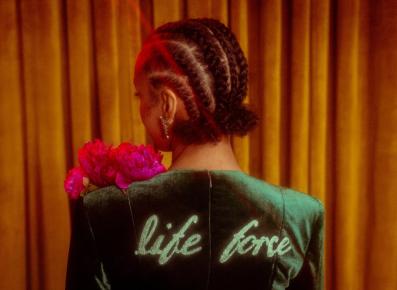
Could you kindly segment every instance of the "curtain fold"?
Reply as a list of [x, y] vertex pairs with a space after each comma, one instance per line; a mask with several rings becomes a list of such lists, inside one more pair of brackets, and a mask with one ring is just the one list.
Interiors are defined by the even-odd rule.
[[[124, 141], [139, 143], [151, 142], [140, 119], [138, 98], [134, 97], [133, 74], [135, 59], [143, 40], [154, 26], [188, 17], [215, 17], [231, 27], [247, 56], [249, 65], [249, 87], [246, 102], [260, 115], [260, 125], [247, 136], [232, 138], [233, 147], [242, 168], [255, 177], [311, 194], [322, 200], [326, 206], [325, 281], [327, 290], [397, 290], [397, 235], [395, 229], [397, 225], [395, 178], [397, 174], [397, 74], [397, 6], [393, 0], [326, 0], [320, 1], [236, 0], [11, 0], [0, 2], [0, 179], [3, 189], [0, 199], [0, 256], [0, 289], [56, 290], [64, 288], [70, 232], [69, 202], [62, 186], [67, 170], [77, 165], [77, 150], [88, 140], [99, 137], [107, 143], [118, 144]], [[171, 153], [164, 152], [164, 161], [167, 166], [171, 163]]]
[[349, 259], [335, 267], [335, 287], [340, 289], [341, 287], [362, 289], [366, 286], [363, 279], [356, 279], [357, 273], [365, 273], [365, 259], [366, 251], [357, 251], [357, 247], [366, 235], [366, 216], [368, 212], [368, 196], [373, 193], [368, 191], [367, 176], [367, 171], [362, 169], [368, 168], [368, 142], [372, 132], [369, 132], [366, 124], [368, 108], [367, 104], [368, 90], [367, 68], [368, 54], [367, 50], [368, 22], [367, 2], [341, 1], [337, 6], [335, 13], [337, 14], [336, 33], [334, 91], [335, 105], [335, 169], [334, 190], [338, 193], [335, 197], [335, 204], [336, 212], [334, 218], [338, 233], [334, 238], [335, 250], [334, 255], [340, 259], [348, 255]]
[[[25, 289], [28, 282], [28, 277], [25, 271], [27, 264], [25, 250], [27, 246], [25, 231], [27, 225], [25, 198], [25, 185], [27, 181], [25, 176], [24, 151], [26, 140], [24, 136], [24, 126], [25, 121], [21, 98], [19, 98], [22, 92], [20, 85], [19, 43], [18, 17], [18, 11], [14, 2], [0, 3], [0, 33], [1, 37], [0, 46], [0, 139], [1, 148], [0, 161], [0, 181], [4, 192], [0, 196], [0, 255], [3, 259], [0, 264], [1, 282], [0, 286], [13, 286], [18, 289]], [[10, 267], [20, 269], [16, 271], [9, 271]]]

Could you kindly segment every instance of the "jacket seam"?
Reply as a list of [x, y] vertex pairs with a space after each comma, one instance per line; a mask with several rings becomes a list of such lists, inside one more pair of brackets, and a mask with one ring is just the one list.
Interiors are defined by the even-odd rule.
[[[304, 258], [302, 264], [302, 265], [299, 269], [296, 276], [293, 279], [299, 276], [299, 275], [303, 269], [304, 266], [307, 261], [307, 259], [308, 253], [311, 247], [313, 238], [315, 234], [314, 232], [317, 228], [320, 221], [320, 216], [318, 213], [312, 224], [312, 232], [309, 241], [306, 246], [304, 253]], [[317, 202], [319, 202], [318, 199]]]
[[[282, 216], [281, 223], [279, 231], [279, 237], [281, 237], [282, 232], [284, 228], [285, 212], [285, 201], [284, 192], [282, 188], [283, 187], [278, 186], [279, 191], [281, 196], [282, 204]], [[273, 258], [272, 266], [271, 275], [269, 282], [268, 289], [272, 289], [273, 288], [276, 270], [277, 265], [279, 256], [278, 253], [276, 253]]]
[[[131, 219], [134, 235], [136, 245], [138, 246], [139, 244], [138, 235], [136, 229], [136, 225], [134, 216], [133, 211], [132, 201], [131, 201], [129, 192], [127, 191], [126, 193], [128, 201], [129, 208]], [[141, 272], [141, 256], [139, 255], [137, 255], [138, 267], [138, 280], [140, 281], [142, 277]]]
[[[108, 283], [105, 270], [104, 270], [103, 266], [103, 262], [99, 253], [98, 246], [97, 248], [97, 243], [94, 231], [92, 226], [88, 208], [86, 206], [85, 200], [83, 196], [83, 202], [82, 200], [83, 206], [83, 211], [89, 228], [91, 237], [92, 237], [94, 246], [95, 257], [97, 264], [97, 266], [101, 268], [102, 274], [105, 273], [106, 284], [107, 283]], [[97, 284], [98, 282], [99, 284], [97, 275], [95, 273], [95, 280]], [[109, 287], [110, 290], [110, 286], [109, 284], [105, 285], [104, 286]], [[101, 286], [103, 286], [102, 285], [98, 285]]]
[[85, 204], [85, 199], [83, 199], [83, 209], [86, 220], [90, 231], [90, 234], [93, 240], [94, 244], [95, 254], [96, 254], [95, 256], [99, 263], [101, 262], [99, 258], [99, 252], [97, 246], [96, 240], [94, 232], [89, 215], [88, 210], [88, 209]]

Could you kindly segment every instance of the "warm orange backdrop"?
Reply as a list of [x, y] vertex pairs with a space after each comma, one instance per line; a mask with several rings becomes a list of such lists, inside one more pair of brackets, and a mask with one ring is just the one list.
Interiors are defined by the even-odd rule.
[[[262, 118], [261, 125], [247, 137], [234, 139], [234, 147], [243, 168], [248, 172], [269, 182], [291, 187], [319, 197], [326, 205], [326, 282], [328, 290], [397, 290], [397, 138], [397, 2], [392, 0], [297, 0], [291, 1], [269, 0], [19, 0], [0, 0], [0, 160], [0, 289], [63, 290], [70, 231], [69, 204], [63, 189], [63, 181], [67, 170], [76, 165], [76, 151], [85, 142], [96, 137], [114, 145], [126, 140], [136, 143], [149, 142], [140, 121], [138, 105], [133, 96], [132, 71], [136, 54], [150, 27], [181, 18], [206, 16], [218, 18], [233, 29], [248, 57], [250, 68], [249, 101]], [[167, 154], [165, 160], [168, 166], [171, 157]]]

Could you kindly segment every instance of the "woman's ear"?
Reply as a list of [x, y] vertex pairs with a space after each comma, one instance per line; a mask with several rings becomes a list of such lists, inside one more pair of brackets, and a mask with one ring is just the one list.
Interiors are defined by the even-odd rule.
[[161, 109], [161, 113], [168, 119], [170, 124], [174, 121], [177, 108], [177, 97], [174, 92], [171, 89], [165, 88], [161, 91], [160, 95]]

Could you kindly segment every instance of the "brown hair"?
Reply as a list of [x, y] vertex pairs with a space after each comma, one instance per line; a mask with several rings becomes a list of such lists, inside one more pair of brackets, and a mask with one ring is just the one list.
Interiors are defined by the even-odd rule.
[[196, 143], [204, 143], [210, 141], [217, 141], [222, 134], [234, 134], [242, 136], [255, 127], [258, 121], [258, 116], [243, 103], [247, 93], [248, 69], [247, 61], [236, 38], [230, 29], [217, 20], [208, 18], [198, 18], [166, 23], [153, 31], [145, 41], [137, 60], [138, 71], [143, 71], [148, 77], [150, 85], [156, 90], [163, 85], [171, 87], [183, 101], [190, 120], [176, 121], [172, 131], [187, 144]]

